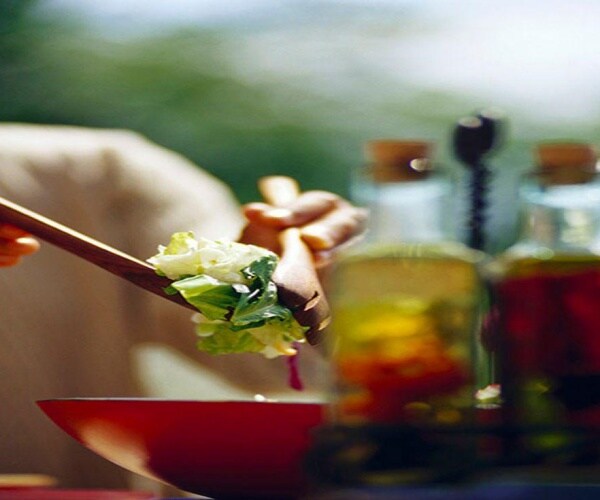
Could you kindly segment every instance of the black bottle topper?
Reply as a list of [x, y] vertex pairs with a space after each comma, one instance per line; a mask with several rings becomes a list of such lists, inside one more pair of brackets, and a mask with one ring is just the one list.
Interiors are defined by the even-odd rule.
[[489, 167], [485, 162], [486, 157], [499, 146], [502, 138], [503, 118], [502, 114], [495, 110], [483, 110], [476, 114], [460, 119], [454, 128], [452, 140], [453, 152], [457, 159], [467, 167], [471, 176], [470, 185], [470, 204], [468, 245], [472, 248], [479, 250], [484, 250], [486, 245], [485, 234], [486, 210], [489, 204], [488, 196], [491, 173]]

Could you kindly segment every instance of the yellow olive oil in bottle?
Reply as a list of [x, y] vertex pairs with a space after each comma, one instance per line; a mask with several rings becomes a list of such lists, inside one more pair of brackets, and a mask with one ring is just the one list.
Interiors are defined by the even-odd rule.
[[431, 145], [425, 142], [375, 141], [367, 144], [371, 163], [361, 193], [368, 195], [360, 201], [371, 211], [371, 230], [364, 242], [338, 260], [329, 287], [333, 321], [328, 331], [334, 383], [331, 419], [338, 427], [341, 444], [336, 454], [338, 470], [372, 484], [416, 484], [460, 476], [476, 461], [474, 435], [468, 431], [474, 424], [474, 396], [479, 387], [476, 376], [478, 351], [476, 331], [479, 325], [482, 291], [479, 268], [484, 256], [453, 240], [450, 223], [452, 191], [448, 182], [435, 173], [430, 159]]

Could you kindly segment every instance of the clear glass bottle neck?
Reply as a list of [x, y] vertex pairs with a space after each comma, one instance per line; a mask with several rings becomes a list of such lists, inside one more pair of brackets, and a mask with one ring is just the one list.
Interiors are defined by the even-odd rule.
[[444, 177], [432, 177], [423, 180], [396, 182], [373, 182], [367, 179], [358, 179], [353, 185], [352, 197], [356, 203], [369, 209], [370, 214], [367, 238], [368, 242], [389, 243], [435, 243], [454, 239], [451, 224], [453, 218], [450, 212], [451, 192], [450, 184]]
[[523, 224], [519, 244], [537, 248], [541, 247], [557, 251], [584, 253], [600, 251], [600, 183], [594, 182], [579, 184], [555, 185], [544, 186], [536, 182], [529, 181], [522, 189], [523, 211]]

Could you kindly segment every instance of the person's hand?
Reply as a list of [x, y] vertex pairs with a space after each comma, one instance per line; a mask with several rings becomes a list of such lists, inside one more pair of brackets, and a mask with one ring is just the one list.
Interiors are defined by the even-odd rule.
[[11, 225], [0, 222], [0, 267], [6, 267], [13, 266], [19, 263], [22, 257], [36, 252], [39, 248], [39, 244], [37, 240], [32, 237], [26, 232]]
[[339, 196], [326, 191], [308, 191], [300, 194], [295, 200], [283, 207], [278, 207], [258, 202], [245, 205], [242, 210], [248, 222], [239, 241], [266, 247], [280, 254], [278, 235], [285, 228], [296, 227], [300, 229], [302, 238], [314, 254], [316, 266], [321, 267], [329, 263], [335, 253], [360, 238], [366, 228], [367, 212], [363, 209], [354, 206]]

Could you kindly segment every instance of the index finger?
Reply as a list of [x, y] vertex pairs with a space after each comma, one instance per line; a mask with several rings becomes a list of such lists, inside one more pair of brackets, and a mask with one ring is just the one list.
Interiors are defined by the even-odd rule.
[[296, 199], [282, 207], [275, 207], [262, 203], [254, 203], [247, 205], [244, 209], [245, 216], [250, 221], [280, 229], [304, 225], [314, 221], [324, 216], [340, 205], [343, 201], [341, 197], [326, 191], [307, 191], [299, 195]]
[[349, 204], [343, 204], [331, 211], [316, 221], [302, 227], [301, 232], [303, 239], [309, 246], [312, 250], [317, 251], [329, 250], [339, 246], [355, 238], [365, 231], [367, 219], [367, 211], [363, 209], [355, 207]]

